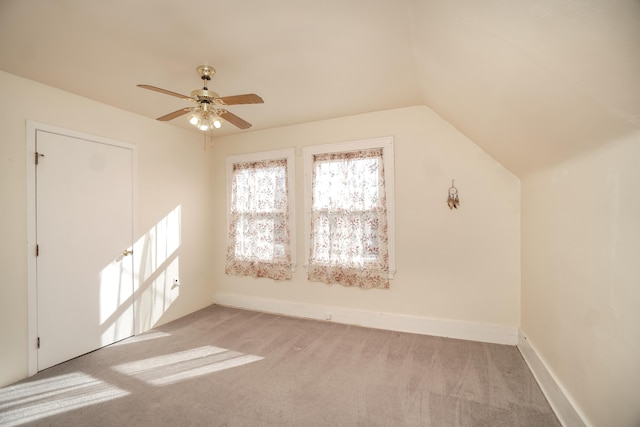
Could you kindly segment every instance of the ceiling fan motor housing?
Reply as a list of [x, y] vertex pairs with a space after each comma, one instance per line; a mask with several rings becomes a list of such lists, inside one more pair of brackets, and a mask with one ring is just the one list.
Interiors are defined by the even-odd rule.
[[199, 102], [214, 102], [215, 99], [220, 97], [219, 96], [216, 92], [204, 88], [204, 89], [195, 90], [191, 92], [191, 97]]

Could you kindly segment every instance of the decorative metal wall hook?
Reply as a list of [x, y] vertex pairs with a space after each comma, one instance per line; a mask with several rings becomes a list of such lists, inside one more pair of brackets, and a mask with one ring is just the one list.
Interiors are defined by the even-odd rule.
[[452, 184], [448, 191], [447, 205], [448, 205], [450, 209], [457, 209], [460, 204], [458, 193], [458, 189], [454, 186], [454, 181], [456, 180], [452, 180]]

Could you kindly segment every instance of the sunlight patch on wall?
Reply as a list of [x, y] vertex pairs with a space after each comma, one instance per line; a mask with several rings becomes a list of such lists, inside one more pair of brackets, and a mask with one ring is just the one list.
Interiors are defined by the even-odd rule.
[[152, 328], [179, 295], [180, 288], [173, 283], [174, 279], [179, 279], [179, 260], [178, 253], [181, 243], [181, 205], [178, 205], [154, 226], [134, 244], [134, 262], [136, 267], [136, 316], [139, 323], [137, 330], [142, 331]]
[[[181, 206], [180, 204], [152, 227], [133, 245], [100, 272], [99, 319], [102, 330], [101, 345], [107, 345], [132, 335], [134, 331], [141, 332], [152, 328], [178, 297], [180, 290], [173, 281], [180, 278], [178, 253], [181, 243]], [[132, 321], [137, 323], [135, 329]], [[133, 257], [129, 256], [133, 252]]]
[[198, 348], [118, 365], [112, 368], [121, 373], [133, 376], [152, 385], [161, 386], [170, 384], [227, 369], [255, 362], [264, 359], [259, 356], [251, 355], [212, 346], [206, 346]]
[[99, 321], [103, 329], [101, 340], [101, 345], [106, 345], [129, 336], [133, 333], [133, 293], [134, 287], [131, 257], [121, 255], [101, 271], [99, 281], [100, 285], [99, 302]]
[[56, 377], [19, 384], [0, 389], [0, 425], [12, 425], [30, 422], [47, 417], [91, 405], [126, 396], [129, 392], [82, 373], [72, 373]]
[[179, 259], [176, 257], [171, 263], [161, 270], [158, 271], [153, 280], [146, 282], [144, 288], [137, 301], [136, 310], [138, 313], [138, 319], [140, 323], [140, 331], [151, 329], [176, 299], [179, 295], [179, 287], [173, 287], [172, 281], [174, 277], [179, 277]]
[[179, 205], [163, 218], [142, 237], [138, 240], [134, 246], [134, 254], [141, 256], [136, 258], [136, 263], [139, 267], [139, 278], [142, 282], [148, 280], [157, 270], [161, 269], [162, 265], [173, 256], [180, 246], [181, 242], [181, 206]]

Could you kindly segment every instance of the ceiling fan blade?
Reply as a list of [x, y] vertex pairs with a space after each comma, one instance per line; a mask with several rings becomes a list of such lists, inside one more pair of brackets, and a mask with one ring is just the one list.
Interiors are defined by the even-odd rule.
[[157, 118], [157, 120], [162, 121], [168, 121], [181, 116], [191, 111], [193, 109], [191, 108], [184, 108], [173, 112]]
[[217, 98], [220, 104], [225, 105], [252, 104], [263, 103], [263, 99], [259, 96], [255, 94], [243, 94], [241, 95], [229, 96]]
[[246, 121], [234, 114], [229, 112], [223, 109], [216, 111], [219, 116], [230, 123], [237, 127], [241, 129], [247, 129], [251, 127], [251, 123]]
[[137, 87], [138, 87], [150, 90], [169, 95], [184, 99], [192, 100], [192, 98], [188, 96], [184, 95], [164, 89], [149, 85], [138, 84]]

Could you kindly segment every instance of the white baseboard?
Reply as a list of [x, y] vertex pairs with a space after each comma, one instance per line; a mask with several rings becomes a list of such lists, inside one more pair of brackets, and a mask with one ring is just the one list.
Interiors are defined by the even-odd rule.
[[220, 292], [213, 294], [213, 302], [220, 305], [257, 311], [306, 318], [330, 321], [338, 323], [405, 332], [500, 344], [516, 345], [518, 341], [518, 327], [448, 320], [436, 319], [390, 313], [363, 311], [339, 307], [308, 304]]
[[586, 418], [581, 415], [579, 411], [545, 363], [524, 333], [520, 329], [519, 333], [517, 346], [524, 359], [542, 390], [559, 420], [564, 427], [587, 427], [589, 424], [585, 422]]

